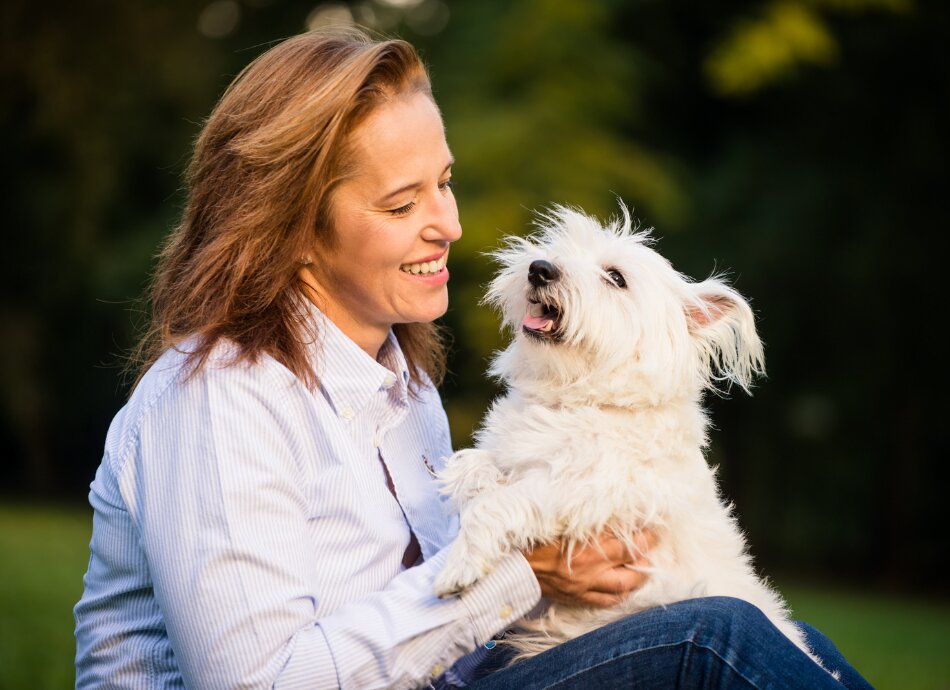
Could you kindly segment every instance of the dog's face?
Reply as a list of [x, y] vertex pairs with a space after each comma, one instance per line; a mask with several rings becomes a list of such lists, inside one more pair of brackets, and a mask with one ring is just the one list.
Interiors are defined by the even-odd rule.
[[755, 333], [751, 310], [739, 295], [717, 278], [694, 284], [673, 269], [668, 261], [651, 248], [649, 233], [633, 231], [625, 208], [621, 219], [604, 228], [596, 219], [570, 209], [558, 207], [540, 223], [540, 232], [529, 239], [514, 238], [495, 255], [503, 267], [491, 284], [486, 300], [500, 309], [506, 326], [514, 330], [514, 343], [495, 360], [494, 372], [514, 384], [529, 385], [531, 381], [561, 389], [581, 383], [589, 391], [602, 391], [606, 397], [656, 401], [686, 394], [694, 394], [720, 380], [736, 381], [745, 387], [762, 364], [761, 345]]

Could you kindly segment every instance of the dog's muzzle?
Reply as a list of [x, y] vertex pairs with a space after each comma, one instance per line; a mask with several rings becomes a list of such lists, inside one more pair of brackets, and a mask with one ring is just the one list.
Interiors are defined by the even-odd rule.
[[537, 340], [550, 341], [559, 341], [563, 335], [560, 330], [562, 313], [552, 285], [560, 278], [561, 273], [555, 265], [545, 260], [535, 260], [530, 265], [528, 271], [528, 281], [532, 287], [528, 292], [528, 307], [522, 321], [522, 329], [525, 334]]

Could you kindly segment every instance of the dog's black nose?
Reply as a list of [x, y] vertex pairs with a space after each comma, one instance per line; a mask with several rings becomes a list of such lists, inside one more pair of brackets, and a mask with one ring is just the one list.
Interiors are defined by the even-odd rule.
[[532, 286], [537, 287], [541, 287], [550, 282], [557, 280], [560, 275], [559, 270], [551, 263], [545, 260], [535, 260], [530, 265], [528, 271], [528, 279]]

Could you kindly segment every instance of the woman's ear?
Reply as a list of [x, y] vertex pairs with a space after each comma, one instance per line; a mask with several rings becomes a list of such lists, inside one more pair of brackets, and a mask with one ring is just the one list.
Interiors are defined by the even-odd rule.
[[765, 373], [762, 343], [756, 331], [753, 313], [749, 305], [740, 294], [716, 277], [690, 285], [691, 294], [685, 306], [688, 329], [699, 355], [701, 374], [707, 386], [716, 389], [718, 383], [736, 383], [748, 393], [754, 377]]

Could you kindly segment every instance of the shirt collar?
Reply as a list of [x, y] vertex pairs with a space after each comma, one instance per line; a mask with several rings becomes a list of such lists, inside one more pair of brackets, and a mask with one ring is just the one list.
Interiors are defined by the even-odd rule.
[[344, 419], [353, 418], [366, 405], [370, 398], [381, 390], [388, 390], [390, 400], [402, 405], [407, 405], [409, 375], [408, 364], [392, 329], [380, 350], [378, 361], [372, 358], [343, 332], [315, 306], [310, 304], [309, 309], [316, 336], [315, 342], [311, 346], [311, 354], [320, 387], [338, 415]]

